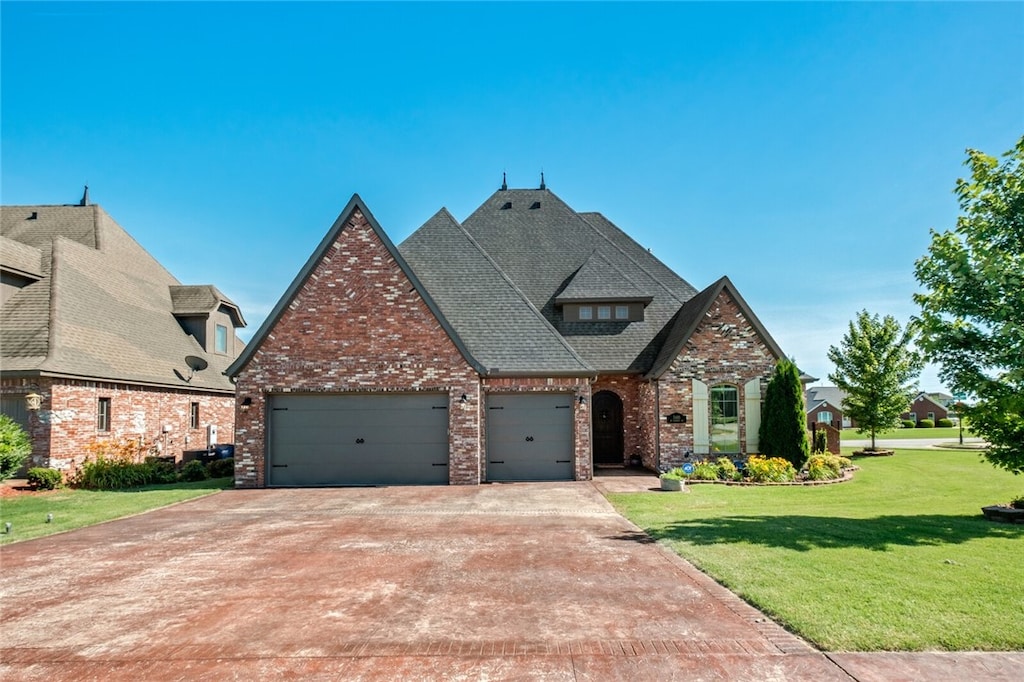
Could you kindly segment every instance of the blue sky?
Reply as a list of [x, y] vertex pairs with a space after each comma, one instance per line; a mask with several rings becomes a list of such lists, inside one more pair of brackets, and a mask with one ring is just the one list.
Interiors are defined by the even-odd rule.
[[[542, 168], [549, 188], [578, 211], [600, 211], [699, 289], [727, 273], [785, 351], [823, 381], [832, 368], [825, 355], [860, 308], [906, 321], [914, 312], [913, 262], [927, 251], [930, 229], [952, 229], [959, 209], [951, 192], [969, 147], [1002, 154], [1024, 133], [1024, 3], [433, 4], [277, 3], [1, 3], [0, 8], [0, 197], [5, 205], [76, 203], [87, 181], [91, 196], [184, 283], [215, 283], [241, 306], [254, 332], [354, 192], [359, 193], [396, 244], [444, 206], [462, 220], [500, 185], [503, 170], [511, 187], [536, 187]], [[934, 365], [920, 379], [924, 390], [941, 387]]]

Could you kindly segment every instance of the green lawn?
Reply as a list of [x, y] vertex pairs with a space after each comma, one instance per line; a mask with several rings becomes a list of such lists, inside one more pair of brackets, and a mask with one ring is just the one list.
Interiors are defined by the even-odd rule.
[[[12, 533], [0, 535], [0, 545], [57, 533], [151, 510], [178, 502], [210, 494], [234, 486], [231, 477], [197, 482], [153, 486], [127, 491], [93, 491], [66, 488], [38, 495], [13, 497], [0, 500], [0, 530], [7, 521], [12, 524]], [[46, 523], [48, 513], [53, 513], [53, 522]]]
[[[876, 439], [884, 439], [889, 440], [898, 439], [902, 440], [913, 439], [948, 439], [953, 442], [958, 441], [960, 432], [958, 427], [949, 427], [947, 428], [929, 428], [897, 429], [876, 434]], [[839, 435], [842, 441], [855, 440], [870, 440], [870, 434], [863, 434], [854, 429], [843, 429]], [[963, 433], [965, 438], [975, 436], [966, 426]]]
[[1024, 526], [990, 523], [981, 516], [980, 507], [1024, 494], [1024, 477], [1016, 477], [982, 462], [976, 452], [899, 450], [894, 457], [857, 459], [860, 469], [850, 483], [816, 487], [734, 487], [690, 484], [688, 494], [652, 492], [608, 495], [614, 506], [648, 533], [795, 632], [829, 651], [888, 650], [1024, 650], [1022, 563], [1024, 556]]

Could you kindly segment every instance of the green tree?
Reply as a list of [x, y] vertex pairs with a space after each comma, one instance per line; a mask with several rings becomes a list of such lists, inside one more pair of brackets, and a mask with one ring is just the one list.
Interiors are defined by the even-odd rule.
[[769, 457], [781, 457], [787, 460], [799, 471], [811, 454], [807, 436], [803, 389], [798, 368], [791, 360], [784, 358], [777, 362], [773, 375], [767, 386], [759, 431], [759, 446], [762, 454]]
[[837, 368], [828, 378], [847, 394], [842, 404], [846, 414], [857, 422], [859, 433], [870, 433], [872, 450], [876, 449], [876, 433], [898, 426], [901, 414], [907, 411], [916, 392], [916, 379], [924, 365], [921, 355], [909, 346], [913, 333], [911, 324], [904, 330], [893, 317], [888, 315], [881, 319], [863, 309], [851, 323], [839, 346], [830, 346], [828, 358]]
[[992, 445], [983, 455], [991, 464], [1020, 475], [1024, 469], [1024, 136], [1002, 161], [969, 148], [965, 164], [971, 171], [971, 179], [957, 179], [955, 191], [962, 213], [957, 219], [955, 230], [939, 233], [933, 230], [928, 253], [916, 262], [915, 276], [926, 291], [913, 296], [920, 309], [921, 345], [940, 363], [940, 375], [954, 391], [970, 395], [976, 401], [963, 409], [973, 431]]
[[31, 442], [25, 430], [16, 422], [7, 415], [0, 415], [0, 481], [9, 479], [17, 472], [31, 452]]

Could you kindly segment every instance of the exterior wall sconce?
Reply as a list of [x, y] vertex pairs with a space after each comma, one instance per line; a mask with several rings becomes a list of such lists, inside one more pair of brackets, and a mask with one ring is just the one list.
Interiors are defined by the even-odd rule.
[[25, 396], [27, 410], [32, 411], [37, 411], [41, 409], [42, 400], [42, 396], [36, 393], [31, 393]]
[[240, 405], [242, 410], [248, 410], [251, 406], [253, 401], [251, 397], [244, 397]]
[[578, 405], [582, 405], [586, 404], [586, 398], [583, 396], [579, 396], [578, 399]]
[[459, 402], [464, 404], [469, 402], [469, 398], [468, 398], [467, 394], [463, 393], [460, 398]]

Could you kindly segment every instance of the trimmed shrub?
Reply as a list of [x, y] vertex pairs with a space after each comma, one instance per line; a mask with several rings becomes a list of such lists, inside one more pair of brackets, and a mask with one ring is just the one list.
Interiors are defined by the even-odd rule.
[[28, 470], [27, 475], [27, 481], [30, 486], [38, 490], [52, 490], [63, 486], [63, 478], [61, 472], [50, 468], [36, 467]]
[[762, 419], [759, 431], [759, 445], [762, 453], [770, 457], [784, 457], [795, 467], [802, 467], [811, 453], [808, 441], [803, 386], [800, 381], [800, 372], [794, 363], [786, 358], [781, 358], [777, 363], [772, 377], [767, 387], [762, 412]]
[[934, 428], [934, 421], [930, 419], [921, 419], [918, 423], [917, 428]]
[[942, 418], [937, 421], [937, 426], [943, 428], [949, 428], [953, 427], [953, 420], [948, 418]]
[[809, 459], [807, 468], [808, 472], [807, 477], [811, 480], [834, 480], [842, 477], [844, 468], [849, 467], [851, 463], [849, 459], [839, 456], [829, 454], [827, 455], [814, 455]]
[[171, 462], [149, 457], [144, 464], [148, 469], [148, 479], [150, 483], [159, 484], [167, 484], [176, 482], [177, 476], [175, 465]]
[[234, 462], [233, 458], [212, 460], [208, 465], [208, 471], [211, 478], [234, 477]]
[[911, 429], [916, 428], [917, 424], [912, 420], [901, 420], [902, 428]]
[[828, 437], [827, 433], [823, 428], [814, 432], [812, 447], [812, 453], [817, 454], [823, 454], [826, 452], [828, 443]]
[[27, 433], [20, 425], [7, 415], [0, 415], [0, 481], [9, 479], [20, 469], [31, 452], [31, 442]]
[[102, 490], [113, 490], [143, 486], [150, 483], [151, 468], [145, 463], [138, 463], [101, 457], [83, 463], [74, 481], [75, 486], [89, 489]]
[[205, 480], [209, 478], [209, 473], [205, 465], [200, 460], [192, 460], [185, 464], [182, 468], [179, 476], [181, 481], [192, 482]]
[[747, 473], [751, 481], [760, 483], [773, 482], [790, 482], [796, 479], [796, 471], [791, 462], [779, 457], [768, 458], [756, 455], [748, 458], [746, 466]]

